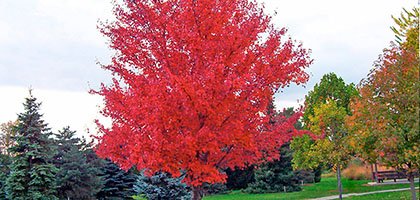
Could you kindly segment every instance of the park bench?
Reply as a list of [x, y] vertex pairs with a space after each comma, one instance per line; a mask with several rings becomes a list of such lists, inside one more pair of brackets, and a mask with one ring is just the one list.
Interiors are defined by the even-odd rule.
[[[382, 182], [382, 184], [384, 180], [389, 180], [393, 179], [395, 183], [396, 181], [396, 179], [400, 179], [407, 178], [407, 175], [405, 171], [380, 171], [376, 172], [373, 172], [374, 177], [376, 177], [377, 182], [380, 183]], [[418, 176], [418, 173], [416, 173], [415, 176]]]

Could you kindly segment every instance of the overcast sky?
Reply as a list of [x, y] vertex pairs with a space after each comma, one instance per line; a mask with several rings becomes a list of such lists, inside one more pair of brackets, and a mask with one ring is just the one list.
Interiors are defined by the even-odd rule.
[[[101, 82], [108, 82], [110, 77], [96, 62], [109, 63], [111, 52], [106, 43], [106, 39], [99, 32], [96, 27], [99, 20], [112, 19], [112, 5], [110, 0], [0, 0], [0, 123], [16, 119], [16, 114], [23, 111], [22, 103], [28, 94], [28, 87], [34, 88], [34, 94], [43, 104], [40, 110], [54, 131], [68, 125], [82, 135], [88, 128], [94, 132], [93, 120], [99, 117], [98, 113], [102, 98], [88, 94], [89, 89], [96, 89]], [[348, 82], [358, 83], [368, 72], [380, 53], [394, 39], [393, 32], [388, 28], [394, 24], [391, 15], [399, 15], [403, 7], [410, 9], [418, 4], [417, 0], [355, 0], [351, 1], [333, 0], [260, 0], [265, 2], [267, 12], [277, 12], [273, 22], [279, 27], [287, 27], [292, 38], [302, 42], [305, 47], [312, 49], [312, 56], [314, 63], [307, 71], [312, 77], [305, 88], [292, 86], [276, 96], [276, 103], [278, 108], [296, 105], [298, 101], [302, 102], [305, 95], [324, 74], [334, 72]]]

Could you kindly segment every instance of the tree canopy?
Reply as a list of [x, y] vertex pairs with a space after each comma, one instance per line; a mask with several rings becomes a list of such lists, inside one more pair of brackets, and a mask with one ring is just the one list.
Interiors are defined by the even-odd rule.
[[293, 82], [299, 84], [305, 83], [309, 76], [303, 71], [312, 62], [309, 56], [309, 51], [286, 35], [286, 28], [278, 29], [271, 22], [271, 17], [265, 14], [258, 3], [246, 0], [224, 1], [205, 0], [201, 1], [174, 0], [162, 1], [137, 0], [116, 1], [114, 12], [117, 22], [103, 24], [99, 30], [110, 39], [110, 46], [116, 52], [112, 59], [112, 63], [103, 67], [114, 75], [113, 84], [105, 85], [96, 93], [104, 97], [105, 103], [103, 115], [112, 119], [112, 126], [108, 128], [98, 123], [101, 131], [97, 152], [100, 156], [109, 158], [127, 170], [134, 165], [141, 169], [146, 169], [146, 174], [161, 171], [167, 172], [176, 177], [181, 175], [181, 169], [186, 172], [185, 182], [192, 186], [199, 187], [204, 183], [225, 182], [226, 175], [219, 169], [238, 166], [242, 168], [249, 164], [261, 162], [263, 157], [269, 159], [278, 157], [279, 153], [277, 148], [291, 137], [290, 131], [298, 117], [293, 117], [274, 127], [268, 126], [269, 117], [266, 109], [275, 91]]
[[12, 162], [10, 169], [10, 174], [7, 179], [6, 184], [6, 193], [8, 199], [25, 200], [46, 199], [50, 200], [57, 199], [55, 192], [56, 187], [55, 176], [57, 169], [51, 162], [52, 158], [52, 146], [51, 145], [52, 141], [50, 137], [51, 133], [45, 122], [43, 121], [42, 116], [39, 112], [40, 106], [41, 104], [37, 102], [37, 99], [30, 94], [30, 97], [26, 98], [24, 105], [24, 112], [18, 115], [18, 121], [16, 129], [16, 134], [15, 145], [10, 147], [9, 151], [13, 155]]
[[85, 154], [83, 141], [75, 136], [75, 131], [71, 131], [69, 127], [65, 127], [55, 135], [55, 145], [56, 150], [53, 162], [58, 169], [56, 176], [57, 188], [57, 196], [61, 199], [95, 199], [96, 194], [98, 193], [102, 186], [100, 177], [98, 176], [99, 172], [99, 169], [91, 163], [88, 162]]
[[419, 12], [417, 7], [410, 11], [404, 10], [400, 18], [394, 18], [396, 25], [392, 29], [396, 35], [396, 43], [392, 43], [390, 47], [384, 49], [383, 53], [375, 63], [373, 68], [366, 78], [359, 85], [360, 97], [355, 99], [352, 103], [352, 108], [354, 115], [347, 120], [347, 124], [351, 129], [354, 135], [354, 145], [358, 151], [359, 155], [372, 162], [380, 162], [392, 167], [399, 169], [406, 169], [412, 184], [413, 199], [416, 199], [412, 172], [418, 171], [420, 164], [420, 156], [419, 105], [420, 101], [419, 66], [420, 61], [419, 54]]
[[305, 128], [311, 131], [314, 135], [316, 140], [312, 143], [309, 137], [300, 138], [293, 141], [291, 146], [296, 153], [293, 159], [295, 168], [309, 168], [316, 169], [321, 163], [332, 165], [337, 172], [338, 186], [341, 200], [342, 188], [340, 170], [348, 161], [352, 154], [349, 147], [349, 139], [350, 135], [345, 124], [345, 118], [351, 114], [349, 105], [352, 98], [359, 94], [353, 84], [346, 84], [343, 79], [332, 72], [323, 76], [319, 84], [315, 85], [313, 90], [309, 92], [305, 99], [305, 110], [303, 119]]

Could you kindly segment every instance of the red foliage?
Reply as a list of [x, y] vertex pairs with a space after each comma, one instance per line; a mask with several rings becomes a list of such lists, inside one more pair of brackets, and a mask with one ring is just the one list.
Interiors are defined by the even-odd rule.
[[97, 93], [104, 97], [105, 103], [103, 114], [112, 119], [112, 128], [106, 128], [98, 123], [103, 136], [99, 137], [98, 155], [109, 158], [125, 169], [135, 165], [139, 168], [146, 168], [151, 172], [162, 170], [177, 176], [182, 168], [187, 174], [186, 182], [193, 186], [199, 186], [205, 182], [212, 183], [225, 181], [225, 175], [218, 171], [223, 168], [237, 166], [241, 167], [278, 156], [277, 148], [292, 136], [294, 120], [287, 120], [268, 126], [267, 108], [275, 91], [280, 87], [284, 87], [293, 82], [299, 84], [307, 81], [308, 75], [303, 71], [311, 62], [308, 52], [289, 38], [284, 39], [285, 29], [276, 29], [270, 22], [271, 18], [265, 15], [255, 2], [244, 0], [219, 1], [215, 0], [169, 0], [165, 1], [151, 0], [124, 0], [121, 5], [115, 5], [116, 22], [103, 25], [101, 30], [110, 40], [110, 47], [116, 51], [111, 64], [104, 67], [114, 74], [113, 85], [103, 85]]

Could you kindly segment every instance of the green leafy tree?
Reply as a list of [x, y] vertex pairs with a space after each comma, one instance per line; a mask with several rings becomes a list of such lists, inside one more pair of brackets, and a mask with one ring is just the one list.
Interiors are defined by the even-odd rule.
[[361, 95], [353, 101], [352, 106], [354, 116], [347, 118], [347, 125], [351, 130], [355, 136], [353, 139], [355, 148], [360, 156], [372, 162], [380, 162], [396, 169], [406, 169], [412, 194], [412, 200], [417, 199], [414, 183], [414, 174], [419, 171], [420, 163], [420, 155], [419, 108], [420, 98], [419, 65], [420, 61], [419, 50], [419, 9], [415, 8], [411, 11], [404, 10], [400, 18], [394, 18], [397, 26], [392, 28], [396, 36], [396, 43], [385, 49], [383, 53], [375, 63], [374, 67], [369, 74], [367, 78], [361, 81], [359, 89]]
[[332, 73], [323, 76], [319, 84], [316, 84], [313, 90], [309, 92], [305, 99], [305, 112], [303, 116], [305, 128], [311, 131], [316, 136], [317, 140], [311, 142], [308, 137], [296, 141], [292, 146], [295, 151], [298, 152], [294, 158], [294, 168], [310, 168], [314, 169], [318, 167], [320, 163], [329, 164], [336, 170], [338, 183], [339, 196], [342, 200], [341, 168], [347, 164], [351, 154], [348, 142], [350, 137], [345, 126], [345, 117], [351, 115], [349, 104], [353, 97], [359, 95], [353, 84], [346, 84], [343, 79]]
[[11, 171], [6, 183], [7, 197], [8, 199], [19, 200], [32, 200], [43, 199], [41, 200], [57, 199], [56, 195], [55, 176], [58, 169], [51, 163], [51, 156], [53, 153], [51, 146], [52, 140], [48, 137], [52, 134], [47, 127], [47, 124], [42, 120], [42, 116], [39, 112], [40, 103], [37, 103], [36, 98], [31, 95], [27, 98], [24, 104], [24, 112], [18, 115], [17, 133], [16, 134], [15, 145], [8, 150], [14, 155], [11, 166]]
[[75, 137], [75, 131], [71, 131], [69, 127], [65, 127], [55, 135], [56, 137], [55, 142], [57, 146], [57, 152], [54, 158], [54, 163], [58, 169], [57, 178], [57, 187], [58, 197], [61, 199], [94, 199], [101, 188], [101, 179], [97, 176], [99, 169], [91, 163], [88, 163], [83, 148], [83, 143], [80, 139]]
[[358, 94], [354, 84], [346, 84], [342, 78], [333, 73], [328, 74], [324, 75], [319, 83], [315, 85], [313, 90], [308, 93], [305, 98], [305, 110], [303, 116], [303, 121], [305, 125], [310, 123], [309, 117], [314, 115], [315, 107], [317, 107], [321, 104], [327, 103], [327, 101], [335, 101], [338, 107], [344, 108], [347, 114], [351, 114], [349, 104], [352, 98]]
[[130, 199], [135, 193], [133, 187], [136, 180], [135, 176], [131, 170], [127, 171], [122, 170], [115, 164], [108, 160], [105, 160], [102, 169], [103, 188], [97, 193], [97, 199], [106, 200], [111, 200]]
[[164, 172], [159, 172], [150, 177], [145, 175], [142, 171], [139, 176], [138, 174], [137, 180], [134, 186], [134, 191], [141, 196], [145, 197], [149, 200], [161, 200], [165, 199], [178, 200], [187, 200], [191, 199], [191, 190], [186, 184], [182, 182], [184, 176], [173, 178], [171, 175]]
[[322, 163], [320, 163], [318, 158], [314, 156], [314, 154], [315, 150], [313, 149], [315, 145], [315, 140], [308, 135], [304, 135], [300, 137], [295, 137], [291, 142], [290, 146], [293, 151], [293, 154], [292, 165], [295, 170], [302, 169], [312, 169], [315, 171], [313, 172], [318, 172], [316, 177], [315, 175], [314, 179], [314, 182], [319, 182], [321, 177], [320, 178], [320, 173], [322, 170]]

